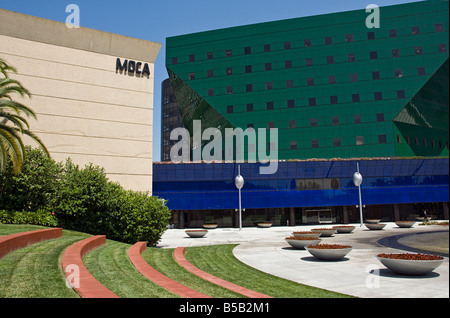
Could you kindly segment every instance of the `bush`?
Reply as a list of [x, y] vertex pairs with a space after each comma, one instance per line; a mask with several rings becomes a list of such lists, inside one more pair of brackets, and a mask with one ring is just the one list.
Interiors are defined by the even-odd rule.
[[39, 225], [49, 227], [58, 227], [58, 221], [52, 213], [48, 211], [41, 210], [37, 212], [20, 212], [0, 211], [0, 223], [7, 224], [22, 224]]

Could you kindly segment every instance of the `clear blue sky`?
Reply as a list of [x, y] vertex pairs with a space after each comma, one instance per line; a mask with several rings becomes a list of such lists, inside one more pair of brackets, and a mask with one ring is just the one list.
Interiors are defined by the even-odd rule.
[[161, 82], [168, 77], [165, 67], [165, 41], [166, 37], [222, 28], [306, 16], [361, 9], [372, 3], [382, 6], [413, 2], [415, 0], [347, 0], [343, 1], [329, 0], [195, 0], [130, 0], [126, 1], [106, 0], [0, 0], [0, 8], [58, 21], [65, 22], [67, 15], [65, 9], [68, 4], [77, 4], [80, 8], [81, 26], [156, 42], [163, 44], [155, 65], [154, 126], [153, 161], [160, 161], [160, 134]]

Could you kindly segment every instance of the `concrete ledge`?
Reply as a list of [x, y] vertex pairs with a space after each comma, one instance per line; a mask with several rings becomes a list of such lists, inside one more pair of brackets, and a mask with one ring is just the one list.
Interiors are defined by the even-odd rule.
[[137, 270], [145, 277], [160, 286], [168, 290], [173, 293], [178, 295], [184, 298], [212, 298], [209, 296], [194, 290], [177, 282], [162, 274], [149, 265], [142, 257], [141, 255], [147, 247], [146, 242], [138, 242], [130, 248], [128, 253], [130, 260]]
[[190, 263], [184, 256], [185, 252], [185, 247], [180, 247], [175, 249], [174, 253], [174, 257], [177, 262], [183, 267], [195, 275], [212, 283], [220, 286], [250, 298], [272, 298], [272, 297], [259, 293], [237, 285], [219, 278], [201, 270]]
[[94, 278], [84, 265], [82, 260], [85, 255], [106, 243], [106, 236], [102, 235], [98, 235], [75, 243], [68, 248], [65, 252], [62, 259], [62, 266], [68, 281], [76, 292], [83, 298], [117, 298], [119, 297]]
[[0, 237], [0, 260], [9, 253], [21, 248], [43, 241], [58, 238], [62, 236], [62, 228], [56, 228], [54, 229], [48, 229], [25, 232], [8, 235]]

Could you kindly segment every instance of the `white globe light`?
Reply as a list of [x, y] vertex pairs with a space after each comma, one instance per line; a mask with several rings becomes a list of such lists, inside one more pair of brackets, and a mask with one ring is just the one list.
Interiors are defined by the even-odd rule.
[[363, 177], [362, 176], [359, 172], [355, 172], [353, 176], [353, 181], [355, 185], [355, 186], [359, 187], [361, 185], [363, 181]]
[[237, 175], [239, 176], [236, 176], [235, 180], [235, 184], [236, 186], [239, 190], [243, 188], [244, 184], [244, 179], [241, 175]]

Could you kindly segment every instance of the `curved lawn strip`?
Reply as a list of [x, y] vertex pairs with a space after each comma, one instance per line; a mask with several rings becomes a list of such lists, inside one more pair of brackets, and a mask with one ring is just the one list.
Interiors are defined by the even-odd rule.
[[92, 251], [84, 257], [83, 262], [90, 273], [105, 286], [121, 298], [177, 298], [178, 296], [172, 293], [152, 282], [140, 274], [131, 263], [128, 256], [128, 251], [132, 245], [111, 240], [107, 240], [106, 244]]
[[189, 272], [176, 262], [173, 256], [174, 249], [147, 248], [142, 254], [142, 256], [146, 262], [150, 264], [156, 270], [174, 280], [184, 285], [214, 298], [242, 298], [243, 296], [216, 285], [202, 279]]
[[[61, 258], [66, 248], [74, 243], [90, 236], [91, 235], [64, 230], [61, 238], [38, 243], [12, 252], [5, 256], [0, 262], [0, 298], [76, 298], [80, 297], [70, 288], [66, 288], [65, 277], [61, 267]], [[12, 226], [9, 230], [19, 232], [26, 228], [26, 226], [17, 226], [14, 230]], [[5, 232], [5, 225], [0, 226], [2, 236]], [[39, 229], [41, 227], [33, 227], [31, 230]]]
[[268, 274], [251, 267], [241, 262], [233, 255], [232, 251], [236, 245], [212, 245], [214, 246], [196, 247], [190, 247], [186, 248], [186, 258], [194, 265], [204, 271], [225, 280], [246, 288], [277, 298], [333, 298], [352, 297], [346, 295], [325, 290], [301, 284]]

